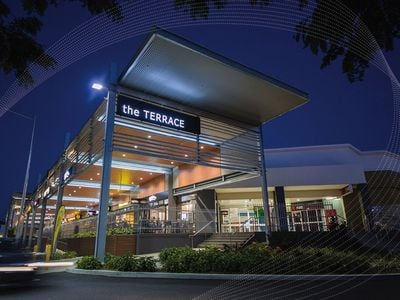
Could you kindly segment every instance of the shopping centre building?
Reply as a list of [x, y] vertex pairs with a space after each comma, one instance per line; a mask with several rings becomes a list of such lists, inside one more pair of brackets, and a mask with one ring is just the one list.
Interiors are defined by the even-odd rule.
[[33, 236], [37, 237], [40, 249], [44, 235], [52, 239], [56, 218], [63, 206], [59, 238], [65, 239], [93, 231], [96, 238], [94, 249], [97, 256], [104, 257], [107, 229], [118, 228], [137, 235], [153, 234], [164, 240], [178, 234], [191, 236], [210, 232], [231, 233], [283, 231], [328, 231], [331, 220], [355, 230], [370, 230], [377, 218], [391, 224], [398, 215], [396, 210], [386, 208], [398, 201], [395, 183], [391, 185], [390, 195], [381, 190], [397, 180], [397, 174], [393, 168], [398, 160], [396, 155], [385, 152], [362, 152], [350, 145], [336, 145], [263, 150], [262, 129], [263, 124], [307, 102], [307, 94], [160, 29], [150, 35], [115, 84], [106, 86], [108, 93], [106, 98], [76, 136], [26, 202], [22, 203], [24, 214], [21, 214], [21, 195], [13, 195], [7, 219], [7, 228], [14, 228], [18, 223], [25, 224], [24, 237], [31, 243]]

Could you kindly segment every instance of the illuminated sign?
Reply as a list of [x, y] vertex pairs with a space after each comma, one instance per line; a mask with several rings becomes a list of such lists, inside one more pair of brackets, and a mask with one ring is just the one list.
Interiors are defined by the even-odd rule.
[[122, 96], [118, 96], [117, 109], [117, 114], [126, 117], [162, 126], [176, 129], [196, 134], [200, 134], [200, 118], [198, 117], [182, 113], [168, 109]]

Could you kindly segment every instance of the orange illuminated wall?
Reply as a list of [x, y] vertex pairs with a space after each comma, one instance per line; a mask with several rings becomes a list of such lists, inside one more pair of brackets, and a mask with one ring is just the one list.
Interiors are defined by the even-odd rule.
[[166, 190], [165, 183], [165, 177], [164, 175], [160, 175], [145, 183], [141, 185], [140, 184], [139, 198], [142, 198], [147, 197], [160, 192], [164, 192]]
[[178, 177], [179, 187], [180, 187], [192, 184], [213, 178], [221, 176], [221, 169], [219, 168], [205, 166], [197, 165], [183, 165], [179, 167], [179, 173]]

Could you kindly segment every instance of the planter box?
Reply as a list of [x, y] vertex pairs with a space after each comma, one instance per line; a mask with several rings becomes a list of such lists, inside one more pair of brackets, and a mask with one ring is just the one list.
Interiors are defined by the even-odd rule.
[[[106, 253], [119, 256], [127, 254], [136, 254], [136, 235], [118, 235], [114, 236], [107, 236], [106, 245]], [[88, 237], [84, 238], [74, 238], [62, 239], [58, 246], [61, 250], [66, 251], [75, 251], [79, 256], [83, 256], [94, 255], [95, 241], [95, 237]]]

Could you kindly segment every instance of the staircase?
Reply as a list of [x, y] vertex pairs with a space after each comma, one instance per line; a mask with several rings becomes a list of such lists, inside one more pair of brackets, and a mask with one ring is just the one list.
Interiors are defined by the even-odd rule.
[[240, 248], [246, 245], [249, 241], [253, 239], [255, 233], [251, 232], [245, 232], [243, 233], [214, 233], [207, 239], [198, 245], [197, 248], [214, 247], [222, 249], [227, 246], [234, 248]]

